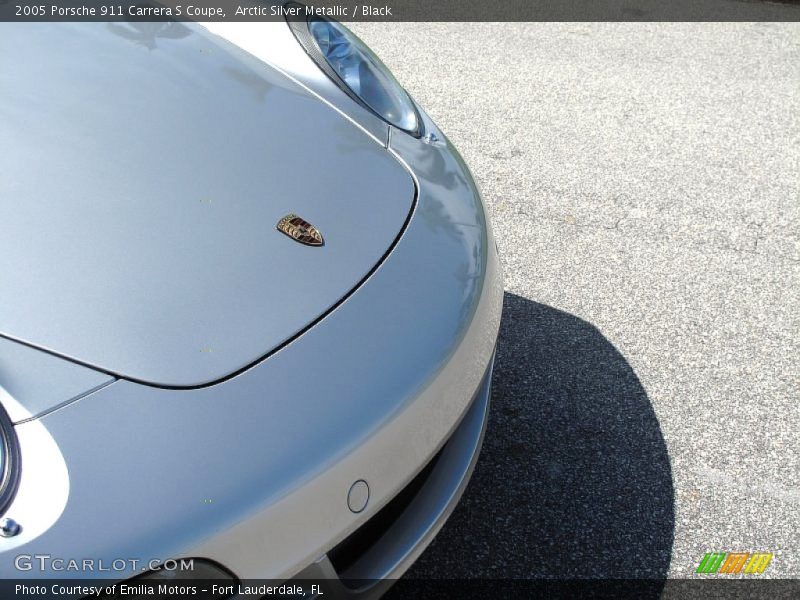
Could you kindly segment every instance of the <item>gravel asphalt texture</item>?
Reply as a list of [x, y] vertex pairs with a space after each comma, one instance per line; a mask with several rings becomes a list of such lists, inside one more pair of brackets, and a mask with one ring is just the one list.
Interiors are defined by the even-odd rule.
[[352, 23], [352, 27], [378, 54], [460, 150], [482, 190], [499, 243], [507, 290], [492, 398], [493, 407], [483, 453], [460, 506], [408, 577], [691, 577], [705, 551], [767, 551], [776, 554], [764, 577], [800, 578], [800, 40], [799, 24], [425, 24]]

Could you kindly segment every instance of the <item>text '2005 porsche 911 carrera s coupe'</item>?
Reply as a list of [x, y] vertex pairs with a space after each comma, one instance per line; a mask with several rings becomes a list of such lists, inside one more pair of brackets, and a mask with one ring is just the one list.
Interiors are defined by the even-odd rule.
[[492, 368], [502, 305], [502, 281], [495, 243], [477, 187], [456, 149], [363, 42], [337, 21], [314, 18], [265, 23], [43, 23], [3, 25], [0, 34], [0, 136], [7, 150], [0, 182], [0, 430], [2, 434], [0, 576], [6, 579], [99, 579], [126, 582], [182, 580], [169, 565], [190, 565], [194, 577], [224, 582], [327, 580], [346, 596], [377, 596], [421, 554], [458, 502], [476, 463], [487, 420]]

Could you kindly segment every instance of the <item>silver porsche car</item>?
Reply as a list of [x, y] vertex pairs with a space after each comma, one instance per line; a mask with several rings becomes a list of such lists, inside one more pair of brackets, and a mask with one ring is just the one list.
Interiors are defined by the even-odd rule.
[[448, 518], [471, 476], [486, 426], [493, 360], [502, 306], [502, 283], [497, 251], [479, 192], [457, 150], [364, 43], [336, 21], [304, 19], [265, 23], [109, 23], [5, 24], [0, 28], [0, 138], [5, 149], [0, 187], [0, 474], [0, 577], [7, 580], [100, 579], [127, 582], [175, 579], [175, 565], [189, 568], [198, 577], [224, 581], [324, 579], [348, 596], [377, 596], [412, 564]]

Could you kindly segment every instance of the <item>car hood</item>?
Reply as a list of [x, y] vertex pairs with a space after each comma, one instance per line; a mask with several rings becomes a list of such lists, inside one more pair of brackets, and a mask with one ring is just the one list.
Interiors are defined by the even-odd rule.
[[[0, 182], [0, 334], [131, 380], [167, 387], [193, 387], [215, 382], [247, 367], [304, 330], [340, 302], [377, 266], [400, 234], [414, 204], [415, 185], [408, 171], [377, 141], [318, 98], [271, 67], [202, 29], [177, 23], [61, 24], [6, 25], [0, 38], [0, 136], [6, 150]], [[280, 218], [294, 212], [320, 230], [325, 244], [316, 248], [298, 243], [275, 229]]]

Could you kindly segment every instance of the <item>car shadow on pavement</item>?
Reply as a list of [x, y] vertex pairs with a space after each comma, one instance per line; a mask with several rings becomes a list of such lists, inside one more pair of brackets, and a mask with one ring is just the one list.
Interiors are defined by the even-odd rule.
[[491, 414], [482, 452], [472, 480], [458, 507], [433, 543], [406, 575], [412, 579], [502, 579], [665, 578], [669, 568], [674, 526], [673, 485], [667, 449], [657, 419], [644, 388], [626, 359], [594, 326], [578, 317], [506, 292], [493, 384]]

